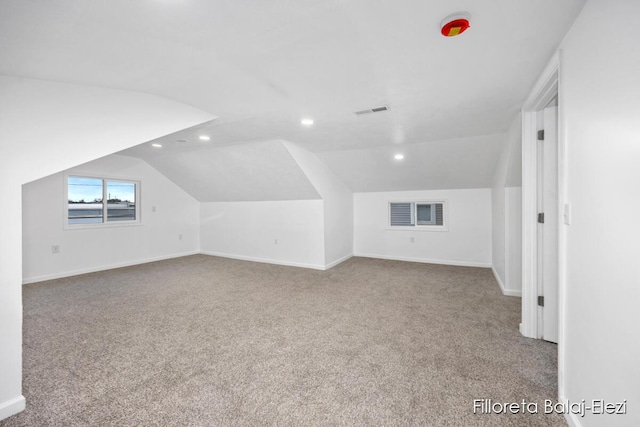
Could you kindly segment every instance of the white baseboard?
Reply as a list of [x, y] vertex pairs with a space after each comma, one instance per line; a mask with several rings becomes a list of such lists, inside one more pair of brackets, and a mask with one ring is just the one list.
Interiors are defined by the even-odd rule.
[[492, 265], [491, 269], [496, 280], [499, 286], [502, 293], [505, 294], [505, 288], [501, 278], [493, 266]]
[[394, 256], [383, 255], [379, 254], [361, 253], [354, 253], [353, 257], [354, 256], [358, 257], [375, 258], [380, 259], [402, 261], [433, 264], [448, 265], [457, 266], [474, 267], [489, 268], [493, 266], [488, 263], [484, 263], [469, 261], [447, 260], [440, 260], [420, 258], [414, 258]]
[[181, 253], [138, 260], [111, 264], [102, 266], [49, 274], [42, 275], [23, 278], [23, 284], [33, 283], [90, 273], [142, 264], [169, 259], [192, 255], [201, 254], [236, 259], [257, 262], [290, 266], [307, 268], [319, 270], [327, 270], [345, 261], [353, 256], [352, 253], [346, 256], [332, 262], [326, 266], [314, 264], [296, 262], [253, 257], [206, 251], [190, 251]]
[[[325, 265], [273, 259], [248, 256], [208, 251], [190, 251], [182, 253], [111, 264], [102, 266], [57, 273], [48, 274], [23, 278], [23, 284], [27, 284], [90, 273], [125, 267], [197, 254], [201, 254], [248, 261], [280, 265], [306, 268], [318, 270], [327, 270], [349, 259], [354, 256], [401, 261], [448, 265], [472, 267], [493, 268], [490, 264], [466, 261], [448, 260], [439, 260], [390, 256], [364, 253], [349, 254]], [[502, 291], [506, 295], [516, 295], [507, 293], [516, 291]], [[504, 288], [499, 280], [502, 289]]]
[[288, 261], [271, 259], [232, 254], [215, 252], [211, 251], [200, 251], [201, 254], [220, 257], [255, 262], [287, 266], [307, 268], [311, 269], [320, 270], [324, 270], [326, 269], [324, 265], [311, 264], [292, 261]]
[[325, 265], [325, 270], [331, 269], [332, 268], [353, 257], [353, 254], [349, 254], [336, 260], [332, 262]]
[[493, 266], [492, 265], [491, 269], [503, 295], [508, 296], [512, 296], [521, 297], [521, 291], [513, 290], [507, 290], [504, 285], [499, 275]]
[[[568, 414], [564, 414], [564, 417], [567, 423], [570, 427], [582, 427], [582, 424], [578, 415], [579, 414], [575, 414], [572, 413]], [[559, 401], [565, 403], [565, 405], [568, 401], [567, 397], [561, 396], [560, 395], [559, 400]]]
[[124, 262], [111, 264], [107, 265], [76, 270], [64, 272], [35, 276], [23, 278], [23, 284], [33, 283], [78, 275], [113, 269], [148, 263], [158, 261], [186, 256], [199, 254], [201, 252], [197, 251], [191, 251], [175, 254]]
[[18, 413], [24, 410], [26, 406], [26, 399], [21, 395], [19, 396], [1, 403], [0, 404], [0, 420], [2, 420]]

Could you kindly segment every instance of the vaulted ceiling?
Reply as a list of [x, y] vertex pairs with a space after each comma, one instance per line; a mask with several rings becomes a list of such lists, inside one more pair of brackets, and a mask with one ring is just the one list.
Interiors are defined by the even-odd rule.
[[[3, 0], [0, 4], [0, 73], [11, 75], [151, 93], [200, 108], [216, 116], [217, 120], [161, 138], [162, 149], [156, 150], [147, 143], [124, 153], [146, 159], [193, 194], [202, 192], [210, 195], [221, 189], [202, 188], [214, 168], [221, 171], [230, 164], [223, 159], [246, 159], [248, 167], [236, 169], [238, 174], [250, 173], [258, 158], [265, 163], [260, 170], [267, 174], [283, 169], [287, 154], [273, 145], [256, 143], [285, 139], [315, 153], [354, 191], [406, 190], [426, 187], [433, 188], [488, 187], [502, 144], [502, 136], [524, 101], [525, 97], [583, 5], [585, 0], [486, 1], [414, 0], [394, 1], [346, 0], [135, 0]], [[471, 13], [471, 28], [460, 37], [446, 38], [440, 35], [440, 22], [449, 14], [463, 10]], [[361, 116], [353, 112], [384, 105], [390, 110]], [[300, 126], [301, 117], [312, 117], [316, 123], [309, 127]], [[391, 156], [398, 151], [406, 155], [402, 163], [395, 162]], [[197, 139], [202, 133], [212, 138], [204, 144]]]

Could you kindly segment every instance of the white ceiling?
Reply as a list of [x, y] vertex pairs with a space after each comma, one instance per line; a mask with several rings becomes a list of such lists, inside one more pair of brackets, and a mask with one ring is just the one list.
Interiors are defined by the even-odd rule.
[[[427, 180], [435, 188], [481, 187], [490, 185], [500, 140], [535, 81], [583, 5], [585, 0], [486, 1], [460, 0], [349, 0], [137, 0], [3, 0], [0, 4], [0, 73], [4, 74], [132, 90], [156, 94], [203, 109], [219, 118], [211, 123], [170, 136], [164, 143], [181, 139], [192, 141], [204, 130], [212, 139], [201, 155], [183, 155], [194, 162], [193, 170], [202, 170], [218, 147], [226, 153], [240, 144], [283, 139], [314, 152], [355, 191], [371, 191], [415, 189], [415, 181]], [[472, 28], [460, 37], [444, 38], [438, 32], [443, 17], [460, 10], [470, 11]], [[404, 168], [383, 158], [400, 148], [407, 152]], [[352, 112], [388, 104], [390, 111], [358, 117]], [[152, 151], [133, 150], [127, 154], [162, 163]], [[314, 117], [316, 123], [310, 129], [299, 126], [302, 116]], [[173, 181], [186, 180], [186, 172], [174, 171]], [[203, 180], [205, 176], [189, 174], [191, 180]], [[447, 140], [459, 141], [449, 148]]]
[[[359, 192], [382, 191], [486, 188], [491, 186], [495, 165], [500, 155], [503, 141], [502, 135], [488, 135], [486, 136], [461, 138], [395, 146], [384, 146], [367, 149], [323, 152], [316, 154], [324, 163], [330, 165], [338, 177], [350, 188]], [[394, 154], [403, 154], [405, 158], [400, 161], [394, 159]]]
[[[220, 147], [203, 144], [201, 149], [193, 150], [176, 149], [169, 155], [137, 155], [136, 157], [145, 158], [147, 162], [166, 176], [170, 177], [175, 183], [201, 202], [230, 201], [308, 200], [321, 198], [313, 185], [281, 141], [265, 141], [231, 146]], [[140, 147], [143, 151], [149, 147]]]

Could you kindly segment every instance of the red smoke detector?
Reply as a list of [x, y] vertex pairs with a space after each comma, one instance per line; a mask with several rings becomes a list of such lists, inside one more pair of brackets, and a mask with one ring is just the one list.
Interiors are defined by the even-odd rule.
[[470, 27], [469, 18], [470, 20], [470, 14], [466, 12], [460, 12], [447, 16], [443, 21], [441, 25], [441, 33], [443, 36], [450, 37], [456, 36], [461, 34], [465, 31]]

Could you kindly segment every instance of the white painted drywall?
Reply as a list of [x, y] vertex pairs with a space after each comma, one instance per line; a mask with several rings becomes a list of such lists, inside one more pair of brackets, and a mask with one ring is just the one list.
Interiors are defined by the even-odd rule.
[[352, 255], [353, 229], [353, 195], [314, 154], [289, 142], [279, 142], [291, 155], [304, 176], [313, 185], [314, 193], [323, 199], [313, 200], [226, 202], [216, 202], [200, 203], [200, 246], [203, 253], [234, 258], [319, 269], [330, 267]]
[[506, 258], [505, 237], [506, 233], [505, 204], [505, 189], [501, 186], [496, 186], [492, 188], [492, 268], [501, 289], [504, 293], [506, 278]]
[[522, 241], [521, 220], [521, 206], [517, 204], [521, 197], [521, 181], [522, 161], [521, 157], [522, 125], [522, 117], [519, 112], [512, 120], [508, 130], [503, 137], [503, 147], [493, 176], [492, 193], [492, 267], [502, 291], [506, 295], [517, 296], [521, 295], [521, 248], [517, 243]]
[[297, 201], [220, 202], [200, 203], [200, 242], [201, 252], [212, 255], [263, 262], [320, 269], [324, 269], [324, 245], [323, 200], [301, 200]]
[[[357, 149], [317, 152], [318, 158], [327, 165], [332, 172], [354, 192], [410, 191], [450, 189], [487, 188], [491, 186], [493, 175], [503, 142], [503, 133], [460, 138], [451, 138], [406, 144], [378, 145]], [[404, 159], [400, 162], [393, 157], [397, 154], [404, 154]], [[428, 131], [423, 135], [431, 135]]]
[[640, 52], [640, 26], [624, 24], [628, 18], [640, 16], [640, 2], [629, 0], [612, 1], [592, 0], [586, 4], [561, 46], [559, 109], [566, 145], [567, 199], [572, 211], [571, 225], [564, 227], [566, 239], [566, 270], [564, 290], [561, 296], [564, 332], [561, 338], [560, 380], [562, 396], [573, 401], [603, 399], [608, 402], [628, 401], [628, 415], [588, 415], [583, 418], [573, 417], [578, 426], [640, 426], [640, 312], [637, 305], [640, 300], [640, 146]]
[[301, 200], [319, 199], [320, 196], [301, 168], [280, 140], [263, 141], [230, 145], [221, 145], [217, 141], [208, 143], [198, 142], [175, 143], [175, 137], [168, 137], [160, 140], [164, 146], [159, 150], [150, 150], [146, 147], [135, 147], [122, 153], [144, 159], [155, 168], [201, 202]]
[[[199, 203], [175, 184], [145, 162], [139, 159], [120, 155], [111, 155], [65, 171], [71, 174], [141, 181], [139, 211], [141, 219], [140, 225], [73, 229], [62, 228], [66, 220], [64, 185], [66, 185], [64, 173], [60, 172], [27, 184], [23, 185], [23, 282], [26, 283], [139, 263], [189, 254], [197, 253], [199, 248]], [[52, 254], [51, 245], [60, 245], [60, 253]]]
[[133, 92], [10, 77], [0, 75], [0, 92], [2, 96], [2, 119], [3, 133], [2, 154], [5, 159], [14, 159], [8, 165], [10, 174], [23, 179], [22, 183], [31, 181], [115, 152], [197, 124], [215, 117], [200, 110], [159, 97]]
[[[9, 167], [7, 163], [8, 159], [1, 155], [0, 160], [0, 193], [7, 202], [3, 202], [0, 211], [0, 228], [2, 237], [0, 241], [0, 326], [0, 379], [0, 420], [24, 409], [25, 403], [22, 393], [22, 302], [21, 282], [22, 278], [21, 266], [22, 262], [21, 241], [21, 187], [7, 171]], [[6, 140], [1, 137], [0, 142], [4, 145]]]
[[24, 400], [21, 394], [22, 362], [22, 302], [21, 297], [22, 275], [22, 184], [157, 137], [212, 119], [210, 114], [169, 100], [146, 94], [10, 77], [0, 75], [0, 193], [3, 201], [0, 213], [0, 326], [0, 420], [24, 408]]
[[349, 258], [353, 255], [353, 193], [345, 189], [337, 191], [323, 200], [324, 208], [325, 260], [325, 265], [328, 269]]
[[[403, 145], [450, 138], [490, 134], [502, 131], [585, 0], [494, 0], [481, 2], [436, 0], [370, 1], [167, 1], [60, 0], [40, 1], [5, 0], [0, 2], [0, 38], [2, 46], [0, 69], [9, 73], [129, 89], [162, 95], [210, 111], [221, 112], [221, 122], [211, 135], [213, 142], [231, 142], [285, 138], [313, 151]], [[462, 155], [474, 162], [443, 159], [452, 177], [467, 176], [468, 167], [483, 171], [493, 160], [482, 146], [470, 145]], [[442, 37], [438, 29], [442, 18], [457, 10], [469, 10], [474, 18], [470, 32], [454, 40]], [[356, 116], [353, 111], [389, 104], [388, 112]], [[317, 123], [313, 128], [300, 128], [301, 114], [311, 114]], [[449, 177], [435, 175], [431, 189], [445, 188]], [[408, 188], [353, 189], [359, 191], [390, 191]], [[360, 154], [346, 165], [354, 167], [364, 158]], [[471, 185], [453, 188], [487, 188], [473, 180]], [[411, 185], [414, 174], [401, 174]], [[431, 162], [428, 149], [422, 163]]]
[[353, 250], [353, 194], [316, 155], [289, 142], [284, 142], [284, 144], [307, 177], [321, 195], [323, 202], [325, 266], [330, 267], [352, 256]]
[[[487, 267], [491, 267], [491, 189], [467, 189], [463, 190], [443, 190], [394, 192], [354, 193], [354, 255], [411, 261]], [[388, 202], [402, 200], [446, 200], [448, 212], [448, 231], [422, 231], [388, 230]]]
[[507, 295], [518, 296], [522, 296], [522, 187], [508, 187], [504, 189], [505, 213], [505, 238], [504, 242], [505, 254], [505, 288], [504, 293]]

